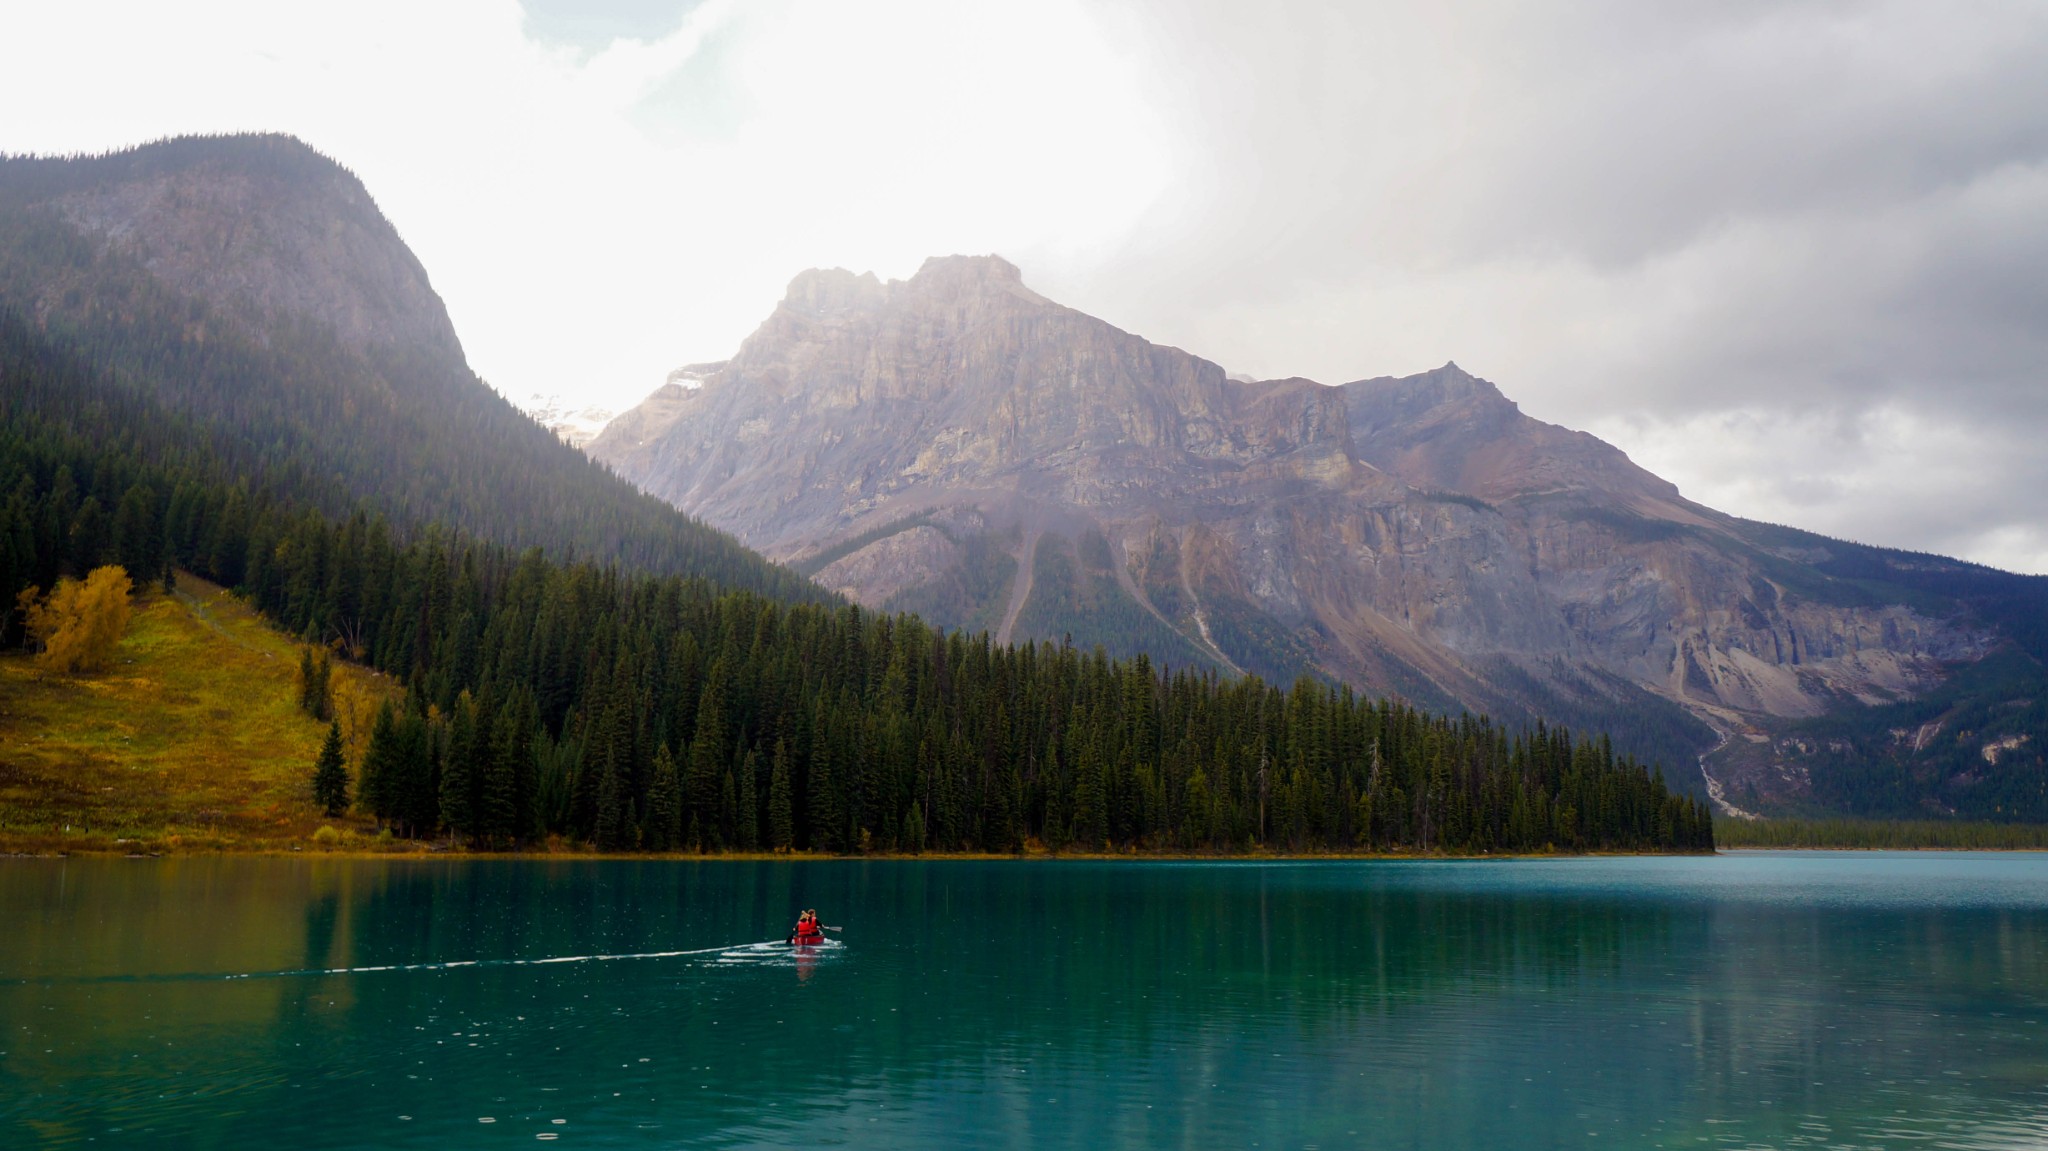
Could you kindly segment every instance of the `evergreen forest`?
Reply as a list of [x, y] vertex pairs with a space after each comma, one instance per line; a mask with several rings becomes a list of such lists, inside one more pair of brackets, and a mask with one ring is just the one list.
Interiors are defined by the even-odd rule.
[[[554, 836], [611, 850], [1017, 851], [1029, 842], [1069, 850], [1699, 851], [1714, 845], [1707, 809], [1601, 739], [1543, 727], [1511, 732], [1470, 714], [1451, 719], [1304, 678], [1287, 688], [1040, 643], [1015, 647], [833, 602], [791, 575], [787, 584], [740, 563], [736, 582], [682, 563], [628, 566], [618, 557], [566, 556], [423, 518], [391, 518], [386, 501], [349, 492], [322, 471], [247, 453], [243, 433], [164, 402], [111, 358], [0, 314], [0, 596], [118, 562], [141, 584], [188, 570], [239, 590], [280, 626], [400, 680], [406, 700], [381, 712], [356, 772], [355, 803], [402, 836], [450, 835], [480, 849], [538, 844]], [[9, 617], [3, 639], [18, 641], [23, 621]]]

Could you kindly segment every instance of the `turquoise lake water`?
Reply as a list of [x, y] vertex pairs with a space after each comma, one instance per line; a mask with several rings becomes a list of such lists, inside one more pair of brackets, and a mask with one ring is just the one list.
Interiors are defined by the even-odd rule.
[[[730, 1147], [987, 1148], [2048, 1147], [2048, 855], [1737, 853], [1710, 858], [1358, 863], [314, 861], [249, 858], [0, 862], [0, 1147]], [[774, 944], [805, 905], [842, 928], [841, 945], [801, 959]]]

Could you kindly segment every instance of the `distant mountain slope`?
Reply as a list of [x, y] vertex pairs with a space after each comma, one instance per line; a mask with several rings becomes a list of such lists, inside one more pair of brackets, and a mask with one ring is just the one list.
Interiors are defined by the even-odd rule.
[[531, 396], [520, 406], [534, 420], [550, 430], [566, 443], [580, 448], [596, 435], [615, 413], [598, 405], [587, 405], [577, 409], [560, 395], [536, 394]]
[[[2048, 581], [1854, 545], [1740, 520], [1697, 505], [1599, 439], [1528, 418], [1490, 384], [1455, 368], [1328, 387], [1307, 380], [1239, 381], [1197, 356], [1149, 342], [1037, 295], [999, 258], [931, 259], [912, 280], [886, 283], [842, 271], [807, 271], [729, 363], [700, 365], [613, 421], [588, 449], [642, 486], [866, 604], [917, 609], [939, 623], [994, 629], [1002, 638], [1057, 637], [1280, 678], [1311, 673], [1422, 702], [1599, 727], [1674, 767], [1725, 743], [1708, 762], [1723, 786], [1773, 810], [1852, 807], [1776, 749], [1801, 724], [1866, 720], [1952, 693], [2042, 699], [2040, 618], [2048, 618]], [[2012, 810], [1924, 764], [1914, 782], [1858, 808], [2012, 817]], [[2002, 777], [2048, 780], [2028, 703], [1972, 729], [1971, 739], [2022, 740], [1998, 756]], [[2046, 792], [2028, 816], [2048, 819]]]
[[517, 410], [470, 372], [444, 308], [418, 262], [353, 175], [297, 141], [280, 135], [181, 139], [91, 158], [0, 157], [0, 310], [22, 317], [37, 337], [70, 347], [125, 385], [223, 437], [216, 450], [250, 478], [335, 514], [363, 500], [405, 524], [442, 523], [512, 546], [534, 545], [660, 572], [695, 574], [784, 597], [819, 594], [805, 581], [611, 475]]

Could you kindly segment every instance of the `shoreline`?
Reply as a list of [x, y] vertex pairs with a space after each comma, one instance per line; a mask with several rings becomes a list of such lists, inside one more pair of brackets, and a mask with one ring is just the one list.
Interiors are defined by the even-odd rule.
[[549, 846], [502, 851], [475, 850], [446, 842], [398, 840], [379, 845], [357, 833], [336, 844], [294, 839], [225, 840], [208, 837], [193, 843], [175, 835], [163, 839], [67, 840], [62, 835], [9, 835], [0, 831], [0, 860], [89, 858], [166, 859], [239, 856], [306, 859], [389, 860], [645, 861], [652, 862], [888, 861], [1039, 862], [1078, 861], [1236, 862], [1560, 860], [1594, 858], [1667, 858], [1776, 852], [2043, 853], [2048, 845], [2001, 846], [1825, 844], [1719, 844], [1713, 852], [1665, 851], [1569, 851], [1479, 852], [1330, 850], [1324, 851], [1138, 849], [1123, 851], [1051, 850], [1033, 842], [1017, 852], [856, 852], [840, 854], [808, 851], [606, 852], [556, 841]]
[[1229, 863], [1534, 861], [1609, 858], [1693, 858], [1781, 853], [1932, 854], [2045, 854], [2048, 847], [1860, 846], [1812, 845], [1718, 847], [1714, 852], [1630, 852], [1624, 851], [1487, 853], [1393, 852], [1210, 852], [1160, 851], [1112, 852], [1031, 851], [1012, 853], [958, 852], [835, 854], [808, 852], [689, 852], [509, 851], [497, 852], [431, 848], [390, 850], [275, 847], [189, 847], [139, 852], [83, 847], [55, 850], [24, 849], [0, 845], [0, 860], [118, 859], [163, 860], [230, 857], [361, 861], [446, 862], [501, 861], [536, 862], [682, 862], [721, 863], [774, 862], [1006, 862], [1027, 863], [1090, 862]]
[[22, 849], [0, 842], [0, 859], [171, 859], [241, 857], [360, 860], [577, 862], [586, 861], [699, 862], [899, 862], [903, 861], [966, 862], [1184, 862], [1450, 861], [1697, 857], [1718, 853], [1601, 851], [1595, 852], [1453, 853], [1431, 852], [1211, 852], [1171, 851], [1089, 852], [1030, 850], [1011, 853], [967, 852], [882, 852], [835, 854], [802, 851], [776, 852], [608, 852], [577, 850], [474, 851], [464, 848], [430, 848], [386, 849], [267, 846], [178, 846], [170, 850], [136, 851], [82, 847], [48, 850]]

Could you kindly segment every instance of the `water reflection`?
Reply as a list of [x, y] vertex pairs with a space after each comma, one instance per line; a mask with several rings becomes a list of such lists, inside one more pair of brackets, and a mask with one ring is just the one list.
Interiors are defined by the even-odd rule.
[[[1523, 1146], [1609, 1140], [1625, 1145], [1873, 1146], [1938, 1138], [1956, 1146], [2013, 1146], [2040, 1139], [2047, 1078], [2048, 865], [2036, 857], [1795, 858], [1286, 865], [848, 863], [91, 861], [0, 866], [0, 907], [23, 929], [0, 936], [0, 1145], [64, 1145], [94, 1138], [159, 1146], [478, 1144], [553, 1135], [566, 1143], [665, 1146], [832, 1141], [861, 1146]], [[774, 942], [805, 905], [846, 926], [845, 945], [800, 955]]]

